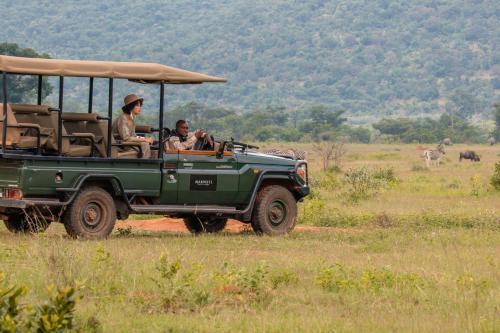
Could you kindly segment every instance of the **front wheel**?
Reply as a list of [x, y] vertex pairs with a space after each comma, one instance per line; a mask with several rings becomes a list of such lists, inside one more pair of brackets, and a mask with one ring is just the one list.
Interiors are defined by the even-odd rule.
[[286, 234], [295, 227], [297, 214], [297, 204], [295, 198], [289, 190], [279, 185], [272, 185], [261, 189], [257, 196], [251, 223], [253, 230], [258, 234], [262, 234], [262, 233], [273, 236]]
[[88, 187], [78, 194], [76, 198], [66, 212], [63, 220], [66, 231], [72, 238], [95, 239], [99, 239], [106, 238], [113, 230], [116, 220], [116, 210], [113, 198], [108, 192], [98, 187]]
[[186, 227], [190, 232], [194, 234], [205, 233], [216, 233], [222, 231], [225, 227], [227, 223], [227, 218], [216, 217], [212, 216], [209, 217], [205, 216], [199, 216], [193, 215], [183, 219]]

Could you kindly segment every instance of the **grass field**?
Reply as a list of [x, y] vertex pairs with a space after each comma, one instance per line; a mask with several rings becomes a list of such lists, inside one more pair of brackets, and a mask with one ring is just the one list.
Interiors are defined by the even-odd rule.
[[[130, 233], [116, 233], [106, 241], [75, 241], [67, 239], [60, 225], [51, 226], [46, 233], [35, 236], [17, 236], [0, 229], [0, 270], [6, 274], [6, 284], [26, 285], [30, 291], [23, 301], [36, 304], [46, 297], [47, 285], [80, 285], [79, 295], [84, 296], [77, 305], [76, 318], [84, 331], [127, 332], [322, 332], [341, 331], [500, 332], [500, 195], [489, 184], [495, 162], [499, 159], [498, 147], [472, 146], [481, 156], [481, 163], [458, 162], [458, 154], [465, 146], [448, 147], [444, 163], [438, 168], [426, 168], [415, 145], [348, 145], [341, 171], [321, 172], [319, 157], [313, 153], [308, 156], [314, 193], [300, 206], [299, 223], [326, 227], [319, 232], [295, 232], [283, 238], [258, 237], [251, 233], [214, 235], [197, 237], [179, 233], [134, 231]], [[346, 174], [360, 174], [361, 185], [355, 191]], [[306, 150], [311, 150], [310, 145], [301, 145]]]

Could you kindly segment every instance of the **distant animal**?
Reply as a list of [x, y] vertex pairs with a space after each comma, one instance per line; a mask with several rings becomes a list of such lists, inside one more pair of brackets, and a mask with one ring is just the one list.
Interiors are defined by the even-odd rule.
[[473, 151], [472, 151], [468, 150], [470, 151], [460, 152], [459, 155], [459, 160], [461, 163], [462, 159], [467, 159], [471, 161], [479, 162], [480, 161], [480, 157]]
[[441, 143], [447, 146], [449, 146], [453, 145], [452, 140], [450, 138], [446, 138], [442, 140]]
[[488, 140], [488, 144], [491, 146], [495, 145], [496, 141], [494, 137], [490, 137]]
[[284, 150], [274, 149], [271, 149], [263, 151], [266, 155], [267, 154], [278, 156], [285, 157], [298, 160], [304, 160], [306, 157], [306, 152], [293, 149]]
[[444, 146], [442, 142], [433, 150], [426, 150], [423, 152], [423, 156], [425, 159], [427, 167], [429, 167], [431, 162], [431, 161], [435, 161], [435, 165], [439, 168], [441, 156], [445, 154]]

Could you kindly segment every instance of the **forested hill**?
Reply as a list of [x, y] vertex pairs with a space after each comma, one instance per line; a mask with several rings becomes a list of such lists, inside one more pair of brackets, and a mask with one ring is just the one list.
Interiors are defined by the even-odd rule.
[[458, 104], [465, 99], [471, 107], [467, 112], [490, 113], [491, 105], [500, 97], [500, 0], [365, 0], [335, 1], [313, 0], [303, 1], [281, 0], [179, 0], [169, 1], [155, 0], [133, 1], [128, 0], [46, 1], [3, 0], [0, 28], [0, 41], [11, 42], [59, 57], [78, 59], [133, 60], [152, 61], [226, 77], [230, 83], [223, 85], [208, 85], [170, 89], [170, 101], [175, 104], [192, 100], [238, 108], [248, 108], [266, 105], [279, 105], [298, 108], [312, 105], [323, 104], [359, 115], [417, 114], [442, 112], [447, 108], [461, 108]]

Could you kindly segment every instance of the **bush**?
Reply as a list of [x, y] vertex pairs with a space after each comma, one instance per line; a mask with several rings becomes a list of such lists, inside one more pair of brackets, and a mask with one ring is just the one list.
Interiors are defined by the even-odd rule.
[[500, 162], [496, 162], [494, 172], [490, 180], [490, 184], [496, 189], [494, 190], [500, 191]]
[[373, 178], [382, 182], [393, 183], [399, 182], [392, 167], [387, 167], [389, 168], [379, 168], [374, 170], [372, 176], [373, 174]]
[[374, 178], [372, 173], [367, 167], [363, 167], [359, 169], [351, 169], [346, 172], [345, 176], [345, 180], [349, 186], [349, 200], [352, 202], [357, 202], [363, 199], [366, 199], [372, 195], [378, 190], [380, 186], [380, 182]]
[[210, 293], [199, 283], [198, 278], [200, 270], [195, 267], [190, 269], [182, 269], [182, 265], [180, 260], [169, 261], [165, 255], [161, 255], [159, 262], [156, 267], [159, 277], [153, 278], [153, 281], [156, 285], [160, 296], [156, 305], [163, 312], [176, 312], [182, 310], [187, 310], [192, 311], [209, 303]]
[[20, 298], [26, 295], [28, 290], [25, 286], [4, 286], [4, 274], [0, 272], [0, 307], [0, 332], [63, 332], [79, 328], [74, 324], [74, 313], [76, 305], [80, 298], [76, 293], [78, 288], [69, 286], [60, 288], [48, 287], [48, 299], [40, 305], [22, 304]]
[[321, 268], [315, 279], [317, 285], [330, 292], [338, 293], [352, 291], [362, 291], [366, 292], [379, 293], [385, 290], [394, 290], [398, 292], [413, 291], [421, 289], [425, 284], [423, 279], [415, 273], [395, 273], [386, 268], [368, 268], [361, 270], [357, 270], [338, 263], [327, 267]]

